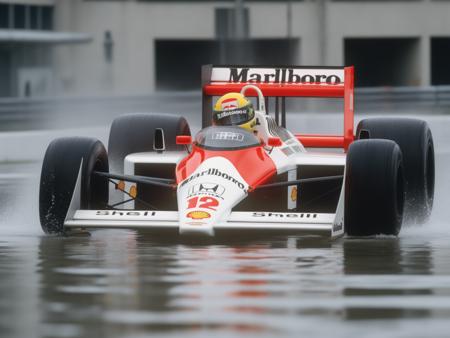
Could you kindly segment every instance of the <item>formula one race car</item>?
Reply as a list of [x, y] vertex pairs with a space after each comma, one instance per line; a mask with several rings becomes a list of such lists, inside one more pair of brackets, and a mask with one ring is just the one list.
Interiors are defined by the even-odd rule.
[[[344, 235], [359, 236], [382, 234], [397, 235], [406, 216], [417, 223], [426, 221], [432, 209], [434, 190], [434, 152], [432, 136], [427, 123], [419, 120], [398, 118], [372, 118], [361, 121], [354, 134], [354, 68], [257, 67], [207, 66], [202, 68], [203, 94], [202, 130], [192, 139], [187, 121], [182, 117], [160, 114], [133, 114], [120, 117], [113, 122], [110, 132], [108, 154], [100, 141], [88, 138], [63, 138], [55, 140], [49, 145], [43, 163], [40, 186], [40, 222], [45, 233], [63, 233], [73, 229], [109, 228], [145, 229], [158, 231], [169, 230], [179, 234], [212, 235], [234, 231], [323, 234], [333, 237]], [[341, 97], [344, 101], [344, 132], [342, 136], [318, 135], [295, 135], [286, 129], [286, 115], [285, 102], [287, 97]], [[256, 102], [256, 133], [234, 126], [211, 126], [213, 98], [229, 92], [241, 92]], [[270, 98], [275, 104], [275, 115], [270, 115], [266, 109]]]

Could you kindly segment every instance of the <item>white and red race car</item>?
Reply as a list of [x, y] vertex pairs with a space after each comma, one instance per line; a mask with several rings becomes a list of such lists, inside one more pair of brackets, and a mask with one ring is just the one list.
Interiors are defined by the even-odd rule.
[[[43, 230], [48, 233], [62, 233], [75, 229], [108, 228], [145, 229], [161, 232], [167, 230], [182, 234], [214, 236], [225, 232], [290, 233], [324, 234], [333, 238], [343, 235], [362, 236], [380, 234], [398, 235], [404, 218], [423, 223], [431, 213], [434, 191], [434, 150], [431, 132], [425, 121], [387, 117], [362, 120], [354, 134], [354, 67], [339, 68], [208, 66], [202, 68], [203, 112], [202, 117], [203, 129], [192, 139], [186, 119], [175, 115], [137, 114], [124, 115], [113, 122], [110, 133], [108, 155], [101, 141], [89, 138], [64, 138], [55, 140], [49, 145], [43, 163], [40, 186], [40, 219]], [[298, 135], [286, 130], [286, 97], [342, 97], [344, 102], [343, 135]], [[234, 126], [210, 126], [213, 98], [229, 92], [240, 92], [256, 101], [257, 124], [255, 134]], [[269, 100], [275, 100], [275, 116], [270, 115], [266, 109]]]

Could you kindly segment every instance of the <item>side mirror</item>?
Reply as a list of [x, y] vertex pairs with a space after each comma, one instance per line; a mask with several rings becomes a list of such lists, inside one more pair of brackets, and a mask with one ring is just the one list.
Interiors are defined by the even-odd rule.
[[187, 135], [180, 135], [176, 136], [176, 144], [179, 145], [190, 145], [192, 142], [192, 137]]
[[278, 137], [269, 137], [268, 140], [268, 146], [273, 147], [278, 147], [282, 145], [282, 142], [280, 138]]

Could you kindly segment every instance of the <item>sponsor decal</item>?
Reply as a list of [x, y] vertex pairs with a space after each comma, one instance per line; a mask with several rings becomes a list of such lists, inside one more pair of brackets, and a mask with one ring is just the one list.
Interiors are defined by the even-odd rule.
[[214, 183], [201, 183], [192, 186], [189, 188], [188, 195], [190, 197], [197, 195], [209, 195], [217, 197], [221, 197], [224, 193], [225, 192], [225, 188], [221, 185]]
[[233, 132], [217, 132], [212, 135], [212, 139], [215, 140], [220, 140], [233, 141], [242, 142], [244, 139], [244, 135], [239, 133]]
[[187, 209], [200, 208], [209, 209], [215, 211], [217, 206], [219, 205], [219, 201], [216, 198], [207, 196], [202, 196], [204, 197], [194, 197], [189, 199]]
[[241, 182], [230, 175], [226, 174], [215, 168], [210, 168], [208, 169], [203, 171], [192, 175], [181, 183], [180, 186], [181, 187], [185, 186], [188, 183], [192, 181], [197, 178], [204, 176], [214, 176], [221, 177], [235, 184], [241, 189], [245, 191], [245, 185]]
[[97, 216], [133, 216], [140, 217], [144, 216], [148, 217], [152, 217], [156, 216], [156, 212], [154, 211], [123, 211], [115, 210], [111, 211], [107, 210], [98, 210], [96, 213]]
[[234, 109], [236, 110], [231, 110], [225, 111], [216, 115], [216, 119], [219, 120], [225, 117], [227, 117], [235, 115], [245, 115], [247, 114], [247, 110], [245, 109]]
[[288, 213], [262, 212], [253, 212], [252, 217], [259, 218], [263, 218], [261, 217], [268, 218], [316, 218], [318, 214], [308, 213]]
[[201, 219], [206, 219], [211, 217], [211, 216], [208, 212], [204, 211], [191, 211], [185, 216], [194, 220]]
[[297, 187], [293, 187], [291, 191], [290, 197], [293, 202], [296, 202], [297, 200], [298, 195], [298, 191]]
[[231, 99], [226, 99], [222, 101], [221, 106], [222, 110], [228, 110], [238, 108], [238, 102], [236, 98], [229, 98]]
[[333, 232], [337, 232], [342, 230], [343, 228], [343, 223], [341, 222], [339, 223], [334, 223], [333, 226]]
[[338, 85], [343, 82], [340, 76], [336, 74], [327, 75], [321, 74], [312, 74], [302, 73], [307, 70], [298, 69], [281, 68], [274, 69], [272, 73], [263, 74], [255, 72], [254, 73], [250, 72], [250, 68], [230, 68], [229, 82], [239, 82], [262, 83], [272, 82], [273, 83], [283, 83], [306, 84], [317, 84]]

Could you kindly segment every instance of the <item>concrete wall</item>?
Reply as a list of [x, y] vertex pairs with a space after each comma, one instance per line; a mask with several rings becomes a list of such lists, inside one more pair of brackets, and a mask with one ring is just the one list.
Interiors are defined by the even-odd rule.
[[432, 36], [450, 35], [450, 1], [436, 1], [424, 0], [422, 1], [413, 1], [355, 2], [332, 2], [327, 5], [328, 14], [327, 47], [327, 63], [334, 64], [342, 62], [343, 52], [342, 39], [346, 37], [407, 37], [420, 39], [419, 54], [420, 85], [430, 85], [430, 48], [429, 41]]
[[[213, 39], [215, 34], [214, 10], [218, 7], [233, 7], [233, 2], [176, 2], [100, 1], [60, 0], [55, 3], [56, 30], [89, 33], [95, 38], [87, 45], [62, 46], [55, 48], [56, 73], [61, 94], [145, 94], [155, 91], [155, 80], [154, 39]], [[426, 86], [430, 84], [430, 38], [437, 36], [450, 36], [450, 1], [352, 1], [306, 0], [292, 3], [292, 38], [299, 38], [300, 44], [297, 63], [305, 65], [342, 65], [344, 61], [344, 38], [417, 38], [418, 43], [414, 45], [405, 60], [411, 79], [408, 83]], [[289, 36], [288, 13], [288, 3], [283, 1], [268, 2], [249, 2], [245, 5], [250, 9], [250, 38], [285, 38]], [[112, 33], [114, 55], [112, 62], [106, 62], [104, 54], [105, 30]]]
[[[81, 88], [86, 92], [100, 94], [104, 93], [119, 94], [145, 94], [153, 91], [155, 87], [154, 56], [154, 51], [153, 47], [155, 39], [184, 38], [207, 38], [212, 39], [214, 35], [214, 6], [202, 4], [167, 4], [159, 3], [155, 4], [127, 2], [84, 2], [80, 0], [61, 0], [56, 7], [57, 30], [83, 32], [91, 34], [94, 38], [92, 44], [81, 46], [61, 46], [57, 48], [58, 69], [57, 73], [61, 73], [62, 91], [79, 93]], [[109, 63], [105, 61], [104, 52], [104, 37], [105, 31], [111, 31], [114, 44], [114, 51], [113, 62]]]

